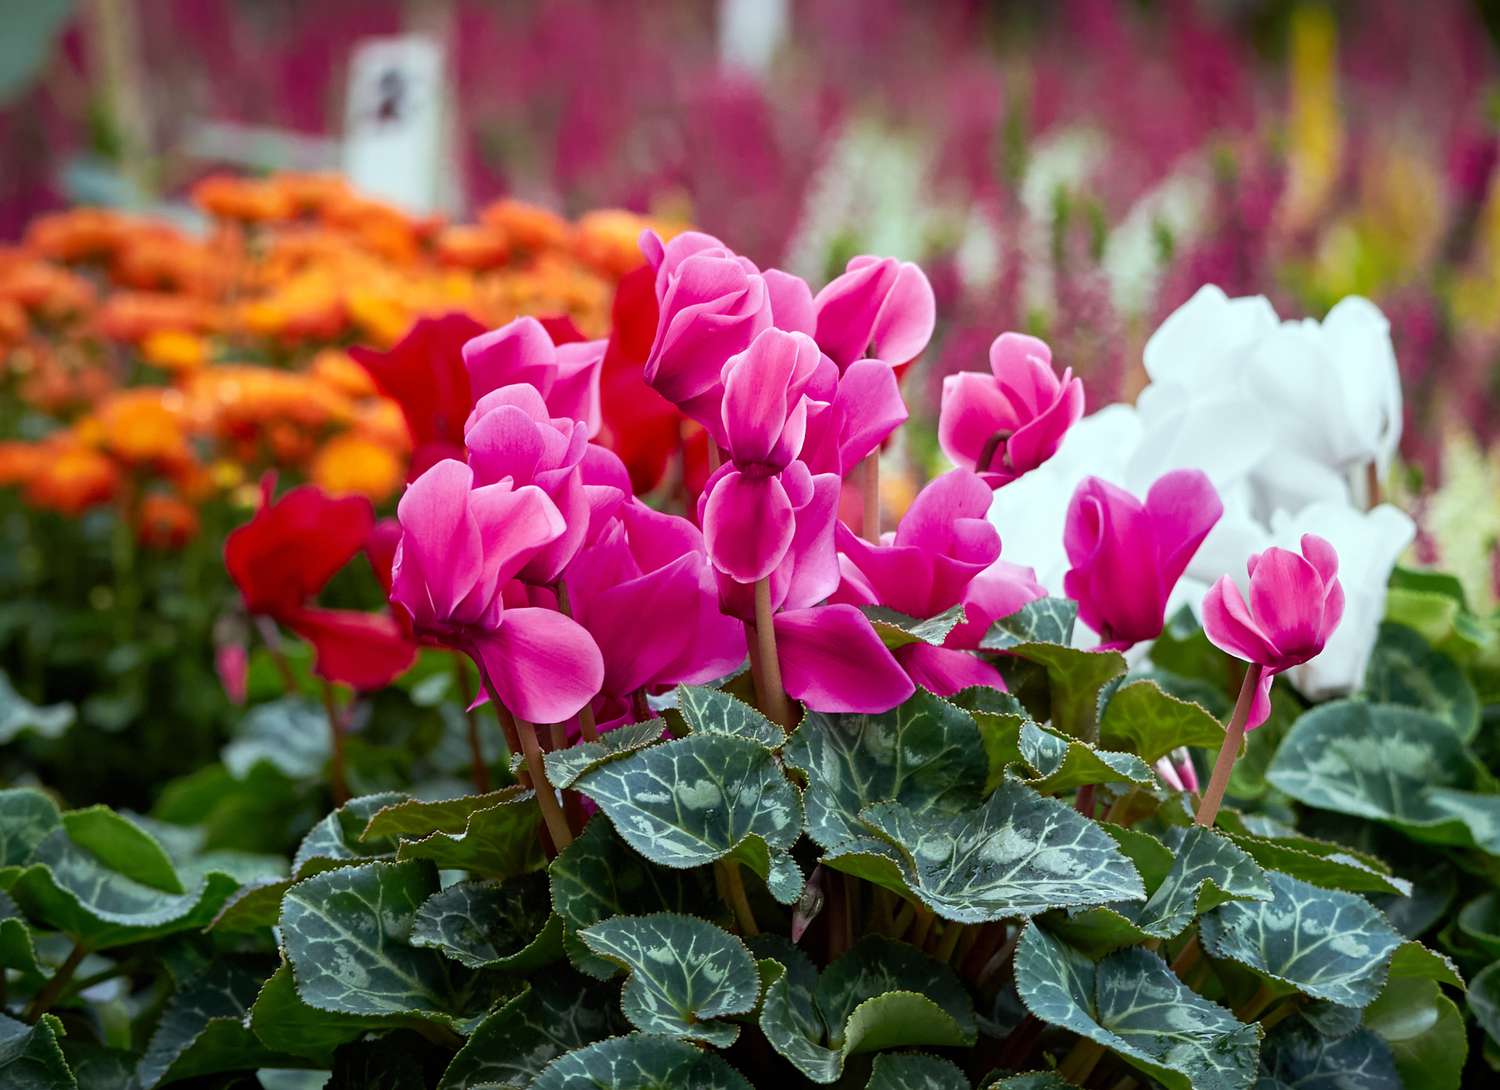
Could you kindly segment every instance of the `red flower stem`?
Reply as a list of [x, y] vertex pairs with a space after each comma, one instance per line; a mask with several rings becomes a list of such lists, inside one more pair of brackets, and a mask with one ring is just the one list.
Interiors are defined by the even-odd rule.
[[1226, 792], [1230, 775], [1244, 738], [1246, 723], [1265, 668], [1252, 662], [1247, 670], [1217, 758], [1209, 784], [1204, 794], [1195, 818], [1195, 824], [1212, 827]]
[[470, 684], [464, 657], [456, 652], [452, 655], [454, 672], [460, 697], [463, 701], [471, 760], [473, 782], [478, 793], [485, 794], [492, 790], [489, 771], [483, 756], [479, 732], [478, 718], [472, 706], [474, 694]]
[[325, 680], [322, 684], [322, 698], [328, 722], [331, 750], [330, 773], [330, 789], [336, 806], [342, 806], [350, 797], [346, 781], [342, 718], [337, 705], [336, 697], [332, 684]]
[[863, 508], [862, 527], [863, 535], [867, 541], [879, 544], [881, 528], [880, 478], [879, 453], [878, 448], [863, 460]]
[[255, 621], [256, 627], [271, 658], [282, 680], [287, 696], [299, 693], [299, 686], [282, 649], [280, 632], [274, 620], [265, 616], [256, 616]]
[[783, 688], [776, 644], [771, 600], [770, 579], [766, 577], [756, 582], [754, 589], [754, 607], [755, 611], [754, 642], [756, 654], [752, 656], [752, 669], [760, 708], [767, 716], [787, 730], [791, 728], [791, 716], [786, 694]]
[[[592, 742], [598, 739], [597, 726], [591, 702], [585, 704], [578, 713], [580, 732], [584, 741]], [[560, 578], [553, 585], [559, 612], [570, 619], [575, 619], [572, 611], [570, 599], [564, 580]]]

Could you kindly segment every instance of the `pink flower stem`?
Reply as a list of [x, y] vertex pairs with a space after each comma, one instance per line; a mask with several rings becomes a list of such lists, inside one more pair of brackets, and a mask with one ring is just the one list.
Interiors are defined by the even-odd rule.
[[453, 658], [454, 675], [463, 704], [466, 721], [468, 743], [470, 751], [473, 782], [479, 794], [487, 794], [491, 789], [489, 771], [483, 756], [477, 715], [472, 707], [474, 695], [463, 656], [455, 651]]
[[[581, 735], [584, 741], [594, 742], [598, 737], [596, 721], [591, 703], [587, 703], [579, 710], [578, 719]], [[559, 612], [570, 619], [574, 619], [569, 596], [564, 580], [559, 578], [553, 585]]]
[[786, 694], [783, 688], [775, 637], [769, 576], [756, 582], [754, 589], [755, 621], [753, 635], [752, 671], [759, 707], [767, 716], [787, 730], [791, 728], [791, 716]]
[[1250, 711], [1264, 671], [1263, 665], [1251, 663], [1248, 667], [1215, 764], [1209, 784], [1203, 796], [1195, 818], [1195, 824], [1212, 827], [1226, 792], [1231, 772], [1243, 741]]
[[[520, 737], [520, 746], [535, 789], [535, 794], [546, 827], [555, 849], [560, 852], [572, 842], [574, 838], [561, 805], [546, 776], [542, 752], [538, 738], [538, 728], [507, 711]], [[504, 705], [487, 672], [481, 667], [480, 674], [487, 693], [498, 712]]]
[[878, 544], [880, 539], [881, 506], [880, 502], [879, 449], [866, 457], [863, 463], [863, 510], [862, 527], [863, 535], [867, 541]]
[[331, 751], [330, 776], [330, 789], [336, 806], [342, 806], [350, 797], [346, 780], [342, 717], [338, 708], [335, 693], [331, 683], [324, 681], [322, 685], [322, 696], [329, 727]]

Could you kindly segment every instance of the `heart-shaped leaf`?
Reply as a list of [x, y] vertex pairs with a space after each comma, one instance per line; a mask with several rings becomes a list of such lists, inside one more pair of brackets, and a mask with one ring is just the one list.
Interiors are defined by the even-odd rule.
[[621, 1009], [628, 1020], [642, 1032], [702, 1041], [725, 1048], [737, 1039], [740, 1027], [716, 1019], [752, 1012], [761, 991], [755, 960], [740, 939], [704, 920], [681, 914], [660, 913], [648, 916], [621, 916], [607, 919], [578, 933], [591, 952], [625, 969], [629, 974], [621, 996]]
[[1339, 1005], [1363, 1008], [1372, 1001], [1385, 983], [1390, 957], [1404, 940], [1375, 908], [1355, 894], [1323, 889], [1276, 872], [1266, 872], [1274, 897], [1264, 902], [1230, 902], [1207, 914], [1200, 923], [1200, 939], [1206, 951], [1214, 957], [1231, 959], [1304, 994]]
[[464, 1090], [481, 1085], [499, 1090], [527, 1090], [542, 1067], [565, 1052], [629, 1030], [614, 1002], [615, 988], [568, 973], [548, 972], [521, 994], [484, 1018], [446, 1068], [438, 1090]]
[[860, 816], [867, 827], [899, 851], [901, 875], [910, 891], [942, 918], [962, 923], [977, 923], [1037, 914], [1050, 909], [1144, 899], [1145, 891], [1138, 872], [1107, 833], [1070, 807], [1010, 780], [977, 808], [952, 816], [935, 813], [918, 814], [897, 803], [880, 803], [866, 808]]
[[453, 883], [427, 899], [415, 913], [409, 942], [415, 947], [435, 949], [470, 969], [502, 969], [525, 973], [562, 957], [562, 919], [553, 913], [546, 876], [535, 874], [508, 880], [478, 880]]
[[722, 1058], [676, 1038], [635, 1034], [601, 1041], [566, 1054], [548, 1064], [530, 1085], [530, 1090], [753, 1090], [752, 1086]]
[[144, 828], [104, 806], [86, 808], [62, 814], [62, 822], [70, 841], [90, 854], [104, 866], [141, 884], [172, 894], [181, 894], [185, 891], [172, 861], [163, 846]]
[[1496, 961], [1479, 971], [1470, 982], [1467, 998], [1467, 1008], [1493, 1044], [1500, 1046], [1500, 961]]
[[438, 952], [413, 946], [408, 940], [418, 910], [438, 889], [436, 870], [424, 862], [373, 862], [324, 872], [291, 886], [282, 904], [281, 929], [298, 996], [308, 1005], [331, 1013], [388, 1018], [390, 1026], [428, 1021], [463, 1031], [506, 992], [504, 975], [466, 970]]
[[1228, 832], [1227, 837], [1267, 870], [1277, 870], [1321, 887], [1363, 893], [1383, 893], [1403, 896], [1411, 894], [1411, 883], [1377, 868], [1340, 845], [1299, 836], [1274, 838]]
[[309, 780], [322, 776], [330, 755], [329, 734], [325, 710], [314, 704], [298, 697], [283, 697], [256, 705], [248, 710], [237, 725], [234, 739], [221, 751], [221, 759], [228, 770], [237, 780], [248, 777], [257, 763], [265, 763], [292, 780]]
[[1014, 964], [1016, 986], [1025, 1007], [1041, 1021], [1066, 1028], [1105, 1047], [1172, 1090], [1245, 1090], [1256, 1076], [1260, 1026], [1240, 1024], [1230, 1012], [1186, 989], [1161, 958], [1137, 946], [1115, 952], [1096, 964], [1032, 923], [1028, 924], [1017, 946]]
[[836, 1082], [849, 1055], [907, 1046], [967, 1046], [978, 1038], [971, 998], [951, 969], [910, 946], [880, 937], [865, 937], [819, 976], [803, 953], [784, 940], [763, 936], [756, 942], [756, 952], [769, 955], [760, 965], [767, 986], [759, 1018], [761, 1029], [774, 1048], [815, 1083]]
[[12, 878], [15, 872], [10, 868], [21, 868], [32, 862], [37, 846], [51, 833], [62, 826], [61, 812], [51, 798], [34, 788], [13, 788], [0, 790], [0, 877], [9, 871]]
[[1479, 729], [1480, 709], [1478, 698], [1466, 675], [1449, 656], [1435, 649], [1417, 632], [1403, 625], [1386, 622], [1380, 626], [1379, 634], [1368, 664], [1360, 694], [1371, 702], [1405, 706], [1423, 709], [1448, 722], [1464, 741], [1471, 741]]
[[1169, 694], [1154, 679], [1139, 679], [1122, 685], [1112, 693], [1104, 707], [1100, 723], [1099, 742], [1107, 748], [1135, 753], [1145, 761], [1154, 762], [1178, 747], [1189, 746], [1217, 749], [1223, 742], [1224, 728], [1206, 708], [1198, 703]]
[[384, 809], [408, 801], [405, 796], [394, 792], [385, 792], [355, 798], [323, 817], [304, 837], [294, 855], [291, 870], [295, 878], [305, 878], [326, 869], [370, 860], [393, 858], [397, 845], [394, 834], [381, 836], [370, 833], [368, 826], [371, 819]]
[[1420, 977], [1398, 976], [1394, 969], [1382, 993], [1363, 1013], [1364, 1025], [1381, 1037], [1389, 1048], [1402, 1084], [1406, 1090], [1458, 1090], [1468, 1052], [1468, 1037], [1463, 1016], [1456, 1005], [1443, 994], [1438, 982]]
[[397, 860], [430, 860], [441, 868], [466, 870], [492, 877], [511, 877], [538, 869], [545, 863], [536, 831], [541, 816], [532, 791], [513, 787], [487, 794], [427, 803], [409, 799], [374, 813], [364, 833], [365, 842], [384, 842], [392, 837], [400, 837], [396, 853]]
[[295, 1066], [295, 1059], [268, 1049], [243, 1023], [260, 987], [260, 975], [232, 962], [216, 961], [178, 988], [169, 1001], [134, 1072], [137, 1083], [146, 1088], [196, 1076], [263, 1067]]
[[1045, 597], [1030, 602], [995, 622], [987, 633], [982, 644], [986, 649], [1005, 650], [1019, 645], [1038, 643], [1061, 645], [1070, 645], [1077, 616], [1077, 604], [1066, 598]]
[[1036, 774], [1024, 781], [1042, 794], [1058, 794], [1089, 784], [1120, 783], [1154, 786], [1156, 781], [1150, 767], [1135, 754], [1099, 749], [1079, 740], [1049, 730], [1029, 720], [1021, 726], [1018, 736], [1018, 746], [1021, 757]]
[[664, 729], [663, 720], [653, 719], [644, 723], [621, 726], [603, 733], [596, 741], [583, 741], [565, 749], [549, 752], [543, 756], [548, 781], [559, 790], [569, 788], [581, 776], [598, 766], [641, 749], [660, 740]]
[[647, 748], [587, 772], [575, 786], [599, 806], [629, 845], [652, 862], [675, 868], [695, 868], [731, 856], [743, 862], [763, 878], [776, 900], [791, 904], [802, 891], [803, 877], [788, 853], [802, 826], [802, 805], [797, 789], [786, 779], [774, 754], [759, 742], [735, 735], [705, 732]]
[[1256, 1090], [1402, 1090], [1403, 1085], [1389, 1048], [1377, 1034], [1363, 1029], [1335, 1037], [1325, 1037], [1306, 1025], [1289, 1024], [1278, 1028], [1266, 1041], [1262, 1053], [1262, 1077]]
[[384, 1015], [354, 1015], [331, 1012], [309, 1005], [298, 995], [290, 964], [284, 961], [261, 988], [250, 1009], [247, 1021], [250, 1030], [268, 1049], [302, 1058], [325, 1069], [331, 1066], [334, 1052], [340, 1045], [357, 1039], [369, 1031], [403, 1022]]
[[757, 710], [728, 692], [710, 687], [681, 685], [676, 691], [678, 709], [690, 731], [697, 733], [713, 733], [751, 740], [773, 750], [779, 749], [785, 741], [785, 732]]

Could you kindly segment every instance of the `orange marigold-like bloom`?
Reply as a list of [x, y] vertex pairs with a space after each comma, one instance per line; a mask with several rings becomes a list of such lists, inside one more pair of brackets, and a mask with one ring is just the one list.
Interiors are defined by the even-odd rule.
[[200, 524], [198, 513], [192, 506], [179, 497], [164, 493], [154, 492], [145, 496], [137, 513], [137, 538], [145, 547], [166, 550], [176, 550], [184, 547], [198, 534]]
[[307, 374], [243, 365], [207, 368], [191, 375], [184, 389], [189, 415], [196, 426], [226, 438], [254, 438], [270, 423], [281, 420], [309, 430], [347, 424], [353, 416], [353, 405], [345, 395]]
[[122, 291], [111, 295], [104, 303], [96, 316], [96, 326], [101, 336], [133, 344], [138, 343], [151, 333], [166, 330], [201, 332], [215, 332], [223, 325], [223, 315], [219, 308], [201, 299], [164, 293]]
[[75, 262], [105, 258], [114, 253], [130, 230], [130, 220], [116, 211], [100, 208], [82, 207], [39, 216], [29, 224], [25, 234], [25, 246], [36, 254], [56, 261]]
[[162, 330], [148, 334], [141, 343], [141, 354], [144, 360], [154, 366], [173, 373], [187, 372], [198, 369], [208, 363], [210, 356], [209, 342], [202, 335], [178, 330]]
[[367, 371], [353, 360], [345, 351], [338, 349], [325, 349], [318, 352], [313, 358], [309, 371], [311, 375], [331, 388], [351, 398], [375, 397], [377, 390]]
[[220, 294], [226, 286], [229, 267], [224, 254], [209, 244], [183, 235], [175, 230], [158, 228], [141, 232], [115, 254], [111, 267], [111, 275], [116, 282], [126, 287], [142, 290], [176, 291], [208, 297]]
[[94, 288], [87, 280], [63, 267], [44, 261], [27, 258], [14, 251], [8, 251], [0, 261], [0, 299], [9, 299], [33, 314], [51, 320], [58, 320], [85, 312], [92, 307], [95, 297]]
[[378, 504], [392, 496], [405, 480], [405, 463], [390, 448], [353, 433], [345, 433], [326, 442], [314, 458], [310, 467], [310, 476], [313, 482], [332, 495], [363, 495]]
[[451, 265], [477, 270], [497, 267], [505, 264], [510, 252], [508, 240], [504, 232], [487, 225], [450, 225], [439, 231], [434, 241], [434, 251], [439, 261]]
[[534, 204], [507, 198], [493, 203], [479, 212], [481, 222], [502, 232], [513, 247], [535, 253], [564, 246], [568, 240], [571, 228], [567, 221], [553, 212]]
[[268, 223], [292, 218], [295, 206], [287, 190], [274, 183], [225, 175], [214, 175], [201, 180], [192, 187], [190, 199], [205, 212], [213, 217], [257, 223]]
[[185, 464], [191, 457], [185, 427], [184, 400], [175, 390], [148, 387], [119, 391], [105, 400], [94, 414], [93, 422], [97, 425], [100, 445], [111, 454], [130, 465], [168, 468]]
[[39, 508], [53, 510], [69, 515], [78, 515], [92, 507], [111, 502], [119, 486], [119, 472], [113, 461], [97, 450], [63, 437], [55, 443], [49, 443], [46, 457], [28, 483], [24, 494], [28, 503]]
[[371, 442], [378, 444], [405, 457], [411, 453], [411, 435], [400, 406], [397, 402], [388, 398], [381, 397], [364, 401], [357, 407], [352, 431]]
[[0, 486], [12, 486], [25, 485], [41, 471], [48, 457], [47, 447], [43, 444], [18, 441], [0, 441]]
[[601, 273], [616, 280], [645, 262], [639, 246], [639, 238], [645, 229], [652, 226], [665, 238], [670, 238], [673, 232], [664, 232], [645, 217], [620, 209], [605, 209], [587, 213], [579, 219], [574, 230], [574, 252], [579, 260]]
[[25, 309], [14, 300], [0, 298], [0, 347], [10, 348], [24, 340], [29, 328], [29, 323]]
[[239, 322], [251, 333], [290, 340], [330, 340], [338, 336], [347, 326], [347, 314], [340, 285], [334, 276], [326, 270], [309, 269], [259, 299], [242, 304], [237, 311]]

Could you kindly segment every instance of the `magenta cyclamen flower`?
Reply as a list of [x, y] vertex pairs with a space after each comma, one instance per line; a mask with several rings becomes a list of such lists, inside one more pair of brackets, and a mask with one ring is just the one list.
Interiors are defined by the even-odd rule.
[[939, 423], [939, 442], [945, 454], [958, 465], [979, 472], [991, 487], [999, 487], [1044, 463], [1056, 452], [1067, 431], [1081, 418], [1085, 404], [1082, 383], [1067, 369], [1060, 379], [1052, 368], [1050, 348], [1039, 339], [1015, 333], [1003, 333], [992, 343], [989, 354], [991, 374], [963, 371], [944, 378]]
[[532, 584], [550, 584], [557, 579], [586, 538], [594, 508], [602, 505], [611, 510], [628, 495], [628, 483], [625, 489], [587, 488], [586, 465], [589, 455], [609, 457], [601, 448], [590, 447], [583, 423], [572, 419], [552, 417], [540, 393], [531, 385], [515, 384], [495, 390], [481, 398], [465, 427], [465, 443], [477, 485], [489, 485], [508, 478], [514, 487], [536, 485], [548, 495], [564, 519], [563, 533], [534, 554], [517, 575]]
[[708, 554], [715, 567], [741, 583], [753, 583], [771, 574], [783, 562], [797, 525], [789, 486], [806, 493], [809, 470], [795, 459], [802, 448], [807, 422], [807, 406], [803, 393], [820, 362], [820, 351], [808, 335], [768, 329], [745, 351], [730, 358], [723, 366], [722, 422], [725, 451], [729, 460], [705, 485], [701, 517]]
[[1275, 546], [1249, 558], [1247, 565], [1250, 581], [1248, 603], [1229, 575], [1222, 576], [1203, 599], [1204, 629], [1211, 643], [1232, 655], [1262, 668], [1260, 685], [1246, 725], [1249, 730], [1263, 723], [1270, 712], [1269, 693], [1273, 675], [1303, 663], [1320, 653], [1341, 620], [1345, 597], [1338, 579], [1338, 557], [1332, 545], [1322, 538], [1308, 533], [1301, 538], [1301, 554]]
[[474, 488], [474, 472], [463, 463], [447, 458], [430, 468], [409, 487], [397, 507], [401, 536], [393, 561], [391, 600], [408, 613], [415, 636], [423, 642], [452, 648], [469, 655], [510, 711], [531, 722], [561, 722], [576, 714], [599, 690], [604, 672], [600, 653], [588, 631], [561, 613], [536, 607], [506, 608], [501, 597], [507, 585], [535, 555], [566, 532], [566, 520], [538, 486], [513, 487], [509, 480]]
[[871, 356], [894, 366], [910, 362], [927, 346], [935, 326], [935, 298], [927, 277], [917, 265], [895, 259], [863, 255], [850, 259], [844, 272], [822, 289], [813, 299], [817, 318], [816, 339], [821, 349], [843, 370], [856, 360]]
[[961, 468], [935, 479], [918, 495], [894, 534], [887, 534], [880, 545], [869, 544], [839, 525], [838, 540], [843, 581], [832, 600], [859, 605], [880, 605], [923, 620], [963, 603], [966, 620], [949, 634], [941, 648], [918, 642], [895, 649], [894, 655], [912, 681], [942, 696], [976, 684], [1004, 689], [1004, 681], [993, 665], [972, 653], [994, 620], [1045, 594], [1027, 569], [998, 564], [1002, 544], [996, 529], [984, 518], [991, 501], [991, 491], [977, 475]]
[[474, 397], [521, 382], [535, 387], [548, 407], [549, 416], [581, 421], [589, 438], [597, 435], [602, 426], [600, 383], [606, 340], [584, 341], [555, 345], [543, 325], [530, 316], [518, 318], [499, 329], [476, 336], [464, 345], [462, 352]]
[[878, 448], [893, 431], [908, 419], [908, 411], [901, 394], [894, 370], [881, 359], [856, 360], [840, 374], [826, 355], [806, 393], [809, 399], [807, 433], [801, 457], [814, 472], [831, 472], [843, 475]]
[[1100, 636], [1103, 648], [1120, 650], [1161, 635], [1168, 597], [1204, 538], [1223, 514], [1222, 503], [1207, 476], [1198, 470], [1177, 470], [1164, 475], [1151, 486], [1144, 503], [1123, 489], [1091, 476], [1079, 484], [1066, 514], [1064, 545], [1072, 567], [1064, 577], [1064, 592], [1078, 604], [1079, 617]]

